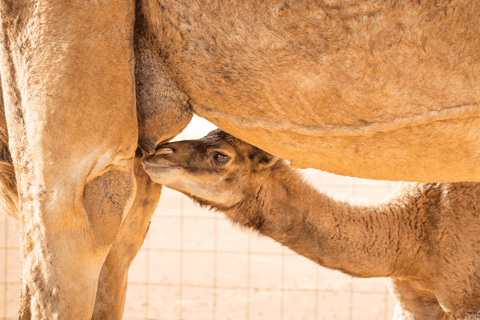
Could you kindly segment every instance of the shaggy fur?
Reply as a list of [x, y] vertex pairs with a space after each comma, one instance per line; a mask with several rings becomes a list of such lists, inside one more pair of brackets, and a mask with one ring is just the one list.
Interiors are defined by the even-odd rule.
[[366, 178], [426, 182], [480, 181], [480, 58], [480, 23], [480, 1], [357, 0], [347, 1], [286, 0], [242, 1], [193, 0], [188, 2], [175, 0], [140, 0], [151, 46], [160, 55], [170, 76], [188, 96], [195, 113], [209, 120], [235, 136], [290, 161], [297, 167], [311, 167], [339, 174]]
[[201, 204], [224, 212], [229, 219], [240, 226], [256, 230], [321, 265], [357, 277], [388, 277], [389, 288], [397, 302], [394, 319], [480, 319], [480, 183], [422, 183], [402, 184], [388, 200], [377, 206], [357, 205], [337, 201], [319, 192], [303, 181], [297, 172], [291, 169], [286, 163], [218, 129], [201, 140], [183, 141], [162, 145], [154, 155], [144, 160], [145, 169], [154, 181], [184, 193]]

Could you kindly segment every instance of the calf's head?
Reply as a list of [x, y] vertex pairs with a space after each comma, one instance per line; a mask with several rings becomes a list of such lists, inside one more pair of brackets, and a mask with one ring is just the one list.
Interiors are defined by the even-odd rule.
[[192, 198], [201, 204], [215, 207], [219, 209], [232, 207], [244, 201], [245, 197], [258, 189], [261, 177], [277, 163], [277, 158], [245, 142], [240, 140], [221, 130], [218, 129], [210, 132], [207, 136], [197, 140], [189, 140], [170, 143], [159, 146], [154, 154], [143, 161], [145, 169], [153, 181], [181, 192]]

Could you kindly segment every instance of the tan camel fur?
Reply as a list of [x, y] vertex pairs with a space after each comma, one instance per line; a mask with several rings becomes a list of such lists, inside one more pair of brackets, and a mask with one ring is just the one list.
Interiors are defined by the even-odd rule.
[[[150, 219], [156, 208], [161, 192], [161, 185], [156, 184], [148, 177], [141, 164], [141, 159], [136, 159], [134, 165], [137, 189], [135, 199], [129, 212], [117, 234], [104, 263], [99, 277], [94, 312], [91, 318], [100, 320], [111, 319], [122, 319], [127, 286], [128, 269], [141, 246], [146, 235]], [[8, 137], [5, 119], [3, 103], [0, 94], [0, 204], [0, 208], [11, 216], [18, 228], [22, 231], [19, 218], [17, 189], [14, 170], [8, 147]], [[23, 313], [21, 319], [30, 319], [32, 315]], [[42, 314], [40, 318], [51, 318], [51, 315]]]
[[161, 185], [154, 183], [145, 172], [141, 163], [141, 159], [135, 159], [134, 172], [136, 176], [137, 190], [136, 196], [131, 209], [118, 232], [106, 259], [102, 267], [99, 279], [95, 305], [92, 319], [97, 320], [118, 319], [122, 319], [126, 295], [128, 275], [128, 270], [135, 257], [144, 241], [150, 223], [151, 217], [157, 206], [161, 191]]
[[[123, 243], [117, 236], [136, 232], [119, 232], [134, 203], [135, 191], [147, 188], [147, 179], [141, 187], [134, 171], [134, 155], [138, 143], [150, 153], [154, 146], [168, 140], [186, 126], [193, 110], [238, 137], [302, 167], [309, 166], [340, 174], [391, 180], [438, 181], [478, 181], [480, 169], [478, 100], [480, 93], [479, 2], [458, 0], [365, 0], [267, 0], [263, 1], [203, 0], [122, 0], [118, 1], [4, 0], [0, 2], [0, 71], [7, 129], [2, 128], [2, 139], [8, 138], [9, 154], [1, 154], [2, 159], [12, 158], [0, 167], [1, 194], [11, 215], [18, 209], [24, 267], [21, 319], [57, 318], [89, 319], [93, 312], [99, 278], [125, 279], [127, 268], [123, 268], [120, 276], [101, 271], [103, 266], [112, 266], [116, 258], [126, 260], [118, 265], [128, 266], [131, 255], [121, 258], [111, 246]], [[120, 283], [98, 291], [100, 295], [112, 289], [123, 295], [125, 286]], [[142, 241], [132, 236], [132, 247], [138, 248]], [[128, 224], [143, 234], [143, 224]], [[104, 312], [118, 319], [120, 311]]]
[[[186, 99], [159, 66], [151, 63], [146, 49], [137, 41], [133, 47], [133, 5], [128, 2], [111, 1], [89, 7], [83, 2], [55, 3], [46, 1], [38, 5], [30, 1], [2, 1], [0, 5], [1, 27], [0, 41], [2, 92], [0, 99], [0, 209], [12, 216], [20, 230], [21, 250], [24, 269], [20, 319], [122, 319], [129, 267], [144, 240], [148, 226], [161, 192], [161, 186], [152, 182], [134, 155], [137, 144], [137, 115], [135, 108], [133, 69], [133, 50], [139, 53], [136, 65], [138, 124], [138, 142], [142, 145], [167, 141], [187, 125], [192, 116]], [[157, 96], [150, 86], [162, 91]], [[158, 128], [150, 131], [152, 120]], [[88, 36], [78, 36], [78, 32], [87, 32]], [[155, 72], [155, 78], [148, 72]]]
[[404, 184], [387, 200], [379, 205], [356, 205], [335, 200], [311, 187], [285, 162], [220, 130], [215, 130], [202, 139], [176, 142], [162, 145], [155, 154], [144, 160], [145, 169], [154, 181], [185, 194], [202, 205], [224, 212], [231, 221], [243, 227], [256, 230], [261, 234], [270, 237], [300, 254], [323, 266], [357, 277], [389, 277], [388, 285], [397, 303], [394, 319], [480, 319], [480, 183], [420, 183]]
[[141, 4], [138, 20], [144, 18], [150, 47], [159, 54], [169, 74], [190, 99], [194, 112], [235, 136], [275, 155], [291, 161], [296, 167], [311, 167], [339, 174], [375, 179], [426, 182], [480, 181], [480, 36], [480, 2], [458, 0], [264, 0], [221, 0], [138, 0]]

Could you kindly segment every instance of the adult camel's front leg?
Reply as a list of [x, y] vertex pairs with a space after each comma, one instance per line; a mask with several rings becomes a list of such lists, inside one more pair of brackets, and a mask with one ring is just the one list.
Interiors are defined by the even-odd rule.
[[144, 170], [140, 159], [136, 159], [134, 167], [137, 185], [137, 191], [134, 202], [130, 211], [118, 233], [102, 268], [100, 275], [94, 311], [92, 319], [99, 320], [105, 320], [122, 319], [125, 301], [129, 268], [145, 239], [150, 222], [151, 217], [155, 210], [161, 193], [162, 186], [153, 182]]
[[21, 250], [24, 267], [20, 319], [91, 319], [100, 270], [120, 226], [133, 201], [136, 187], [133, 171], [133, 161], [137, 140], [137, 126], [135, 106], [132, 45], [134, 8], [133, 1], [125, 0], [117, 1], [111, 0], [86, 2], [82, 0], [67, 1], [53, 0], [33, 1], [5, 0], [0, 2], [1, 40], [1, 76], [3, 85], [10, 146], [18, 186], [21, 227]]

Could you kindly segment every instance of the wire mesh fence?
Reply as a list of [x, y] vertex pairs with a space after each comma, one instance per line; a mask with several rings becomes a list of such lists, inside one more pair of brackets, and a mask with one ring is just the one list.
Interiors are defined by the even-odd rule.
[[[223, 319], [282, 319], [313, 319], [372, 320], [391, 319], [395, 303], [388, 292], [382, 279], [356, 279], [338, 272], [323, 268], [269, 239], [231, 225], [221, 213], [201, 209], [185, 196], [164, 187], [158, 207], [153, 217], [148, 235], [129, 272], [129, 283], [124, 318], [128, 320], [153, 319], [164, 320]], [[0, 319], [17, 319], [20, 296], [21, 267], [20, 263], [18, 233], [9, 218], [0, 215], [0, 259], [5, 259], [0, 265]], [[394, 182], [364, 180], [338, 176], [315, 170], [301, 170], [312, 185], [331, 194], [359, 197], [375, 202], [387, 196], [397, 186]], [[187, 131], [178, 140], [198, 138], [206, 134], [208, 130]]]
[[10, 218], [6, 217], [5, 214], [0, 215], [0, 319], [18, 319], [18, 313], [20, 297], [22, 271], [19, 252], [20, 248], [18, 236], [18, 232]]

